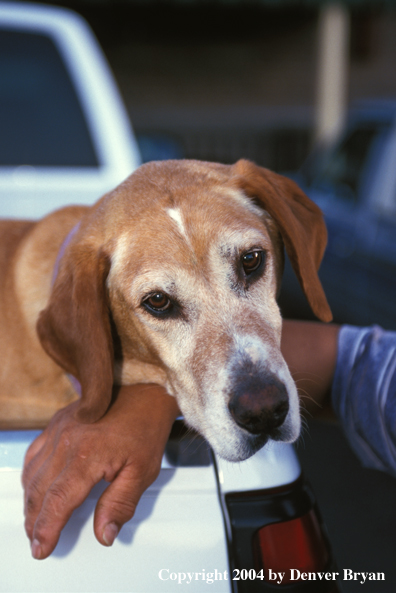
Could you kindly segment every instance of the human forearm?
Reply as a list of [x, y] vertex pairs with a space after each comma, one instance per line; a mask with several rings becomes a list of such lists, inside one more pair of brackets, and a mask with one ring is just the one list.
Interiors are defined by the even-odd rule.
[[312, 322], [284, 320], [281, 346], [283, 354], [298, 388], [302, 405], [302, 412], [306, 411], [310, 415], [320, 415], [328, 411], [330, 407], [330, 393], [337, 357], [337, 343], [340, 326], [332, 324], [327, 324]]

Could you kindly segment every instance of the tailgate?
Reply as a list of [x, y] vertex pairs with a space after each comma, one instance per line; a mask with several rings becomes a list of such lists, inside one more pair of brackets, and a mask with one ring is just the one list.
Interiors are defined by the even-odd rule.
[[29, 543], [23, 528], [23, 496], [21, 484], [21, 470], [25, 449], [37, 433], [30, 431], [0, 432], [0, 531], [2, 535], [0, 545], [1, 568], [0, 577], [0, 591], [5, 593], [22, 592], [82, 592], [109, 593], [113, 592], [158, 593], [184, 590], [202, 592], [208, 585], [213, 592], [230, 592], [230, 583], [223, 577], [228, 571], [227, 544], [213, 465], [190, 467], [176, 467], [164, 459], [163, 467], [159, 476], [140, 501], [134, 518], [124, 526], [112, 548], [102, 547], [94, 537], [92, 523], [96, 500], [105, 487], [105, 483], [98, 484], [83, 505], [76, 510], [63, 532], [57, 547], [51, 557], [43, 561], [36, 561], [31, 558]]

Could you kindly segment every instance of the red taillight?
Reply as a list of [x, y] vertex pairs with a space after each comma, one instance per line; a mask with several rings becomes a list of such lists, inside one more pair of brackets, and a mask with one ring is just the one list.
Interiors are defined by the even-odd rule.
[[312, 510], [301, 517], [291, 520], [267, 525], [256, 532], [253, 542], [257, 569], [264, 569], [265, 579], [269, 580], [269, 568], [274, 572], [284, 572], [285, 574], [282, 580], [282, 585], [296, 580], [297, 572], [303, 573], [323, 571], [329, 563], [329, 554], [326, 543], [323, 537], [320, 525], [314, 511]]

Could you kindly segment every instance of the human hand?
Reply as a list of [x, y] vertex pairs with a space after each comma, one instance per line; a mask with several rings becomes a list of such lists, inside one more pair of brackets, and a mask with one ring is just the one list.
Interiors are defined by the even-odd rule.
[[74, 415], [78, 401], [57, 412], [46, 429], [31, 445], [26, 454], [22, 479], [25, 495], [25, 530], [31, 542], [32, 556], [37, 559], [45, 559], [52, 553], [63, 529], [72, 513], [85, 499], [95, 484], [103, 479], [111, 483], [97, 502], [94, 518], [94, 531], [97, 539], [102, 545], [111, 546], [125, 522], [132, 518], [141, 495], [159, 474], [163, 452], [173, 423], [179, 412], [175, 399], [167, 394], [164, 388], [152, 383], [121, 387], [113, 404], [104, 417], [94, 424], [83, 424], [74, 419]]

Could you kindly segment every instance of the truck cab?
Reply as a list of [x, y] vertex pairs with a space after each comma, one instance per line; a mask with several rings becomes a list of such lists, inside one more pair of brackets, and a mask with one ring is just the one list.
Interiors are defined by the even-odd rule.
[[140, 154], [125, 107], [105, 58], [92, 32], [83, 20], [71, 11], [30, 4], [0, 2], [0, 215], [4, 218], [38, 218], [66, 204], [91, 204], [123, 180], [140, 164]]

